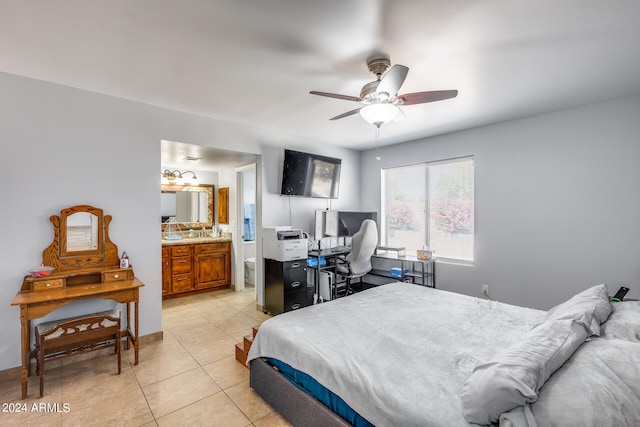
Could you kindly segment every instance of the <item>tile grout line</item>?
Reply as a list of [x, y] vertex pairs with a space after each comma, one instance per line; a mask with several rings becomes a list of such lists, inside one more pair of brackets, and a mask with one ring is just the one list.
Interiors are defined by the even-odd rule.
[[[220, 388], [219, 392], [213, 393], [195, 401], [162, 416], [164, 417], [190, 406], [219, 393], [220, 392], [224, 393], [225, 395], [231, 402], [249, 421], [248, 425], [255, 426], [254, 422], [250, 417], [232, 398], [226, 391], [207, 371], [204, 366], [187, 348], [179, 338], [172, 334], [173, 337], [183, 350], [197, 363], [198, 367], [184, 372], [189, 372], [196, 369], [200, 369]], [[150, 411], [157, 425], [159, 417], [157, 418], [151, 409], [149, 403], [140, 383], [136, 375], [136, 379], [141, 390], [144, 396]], [[219, 329], [217, 325], [209, 319], [203, 316], [197, 309], [188, 308], [186, 309], [197, 314], [213, 326]], [[235, 312], [234, 314], [242, 314], [247, 315], [247, 314], [226, 302], [222, 301], [227, 307]], [[236, 338], [229, 333], [221, 330], [223, 332], [224, 336], [232, 340]], [[223, 359], [219, 359], [206, 364], [214, 363]], [[171, 378], [183, 374], [183, 372], [168, 378]], [[226, 297], [224, 296], [216, 298], [211, 299], [223, 299]], [[227, 389], [235, 386], [239, 383], [227, 387]], [[255, 319], [256, 321], [261, 322], [261, 320]], [[188, 306], [188, 302], [183, 305]], [[242, 332], [240, 328], [237, 332]], [[167, 380], [165, 378], [161, 381]], [[269, 415], [268, 413], [265, 417]], [[168, 328], [169, 332], [170, 328]], [[265, 418], [263, 417], [259, 419]]]

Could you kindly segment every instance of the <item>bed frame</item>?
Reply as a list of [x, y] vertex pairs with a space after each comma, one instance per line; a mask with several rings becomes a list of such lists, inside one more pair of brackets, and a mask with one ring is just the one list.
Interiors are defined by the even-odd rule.
[[324, 427], [339, 427], [352, 426], [350, 424], [318, 400], [299, 389], [285, 378], [280, 372], [270, 365], [261, 357], [250, 362], [250, 386], [268, 403], [289, 422], [295, 426]]

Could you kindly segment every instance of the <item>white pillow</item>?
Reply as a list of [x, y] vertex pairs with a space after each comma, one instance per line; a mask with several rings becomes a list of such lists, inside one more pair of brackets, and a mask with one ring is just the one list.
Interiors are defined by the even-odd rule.
[[601, 337], [608, 339], [619, 339], [636, 342], [640, 343], [640, 301], [624, 301], [622, 302], [614, 302], [611, 304], [612, 308], [611, 314], [608, 320], [601, 325]]
[[549, 377], [564, 363], [587, 338], [587, 330], [582, 324], [572, 319], [546, 321], [536, 326], [518, 341], [486, 363], [477, 366], [464, 384], [461, 393], [462, 414], [468, 422], [486, 425], [497, 422], [502, 413], [536, 400], [538, 391]]
[[[549, 426], [638, 426], [640, 421], [640, 343], [611, 339], [596, 339], [585, 343], [575, 353], [546, 383], [539, 393], [537, 401], [528, 408], [533, 421], [526, 425]], [[505, 414], [504, 418], [508, 418], [510, 414]]]
[[552, 308], [548, 312], [545, 319], [550, 320], [573, 319], [584, 325], [588, 330], [590, 336], [600, 336], [600, 324], [604, 322], [609, 317], [611, 310], [611, 305], [607, 285], [601, 284], [590, 288], [575, 295], [567, 301]]

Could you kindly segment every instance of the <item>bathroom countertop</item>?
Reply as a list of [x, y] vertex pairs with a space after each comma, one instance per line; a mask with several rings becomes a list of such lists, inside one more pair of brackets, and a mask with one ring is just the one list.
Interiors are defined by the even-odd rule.
[[233, 240], [229, 237], [198, 237], [196, 238], [184, 238], [180, 240], [169, 240], [162, 238], [162, 246], [182, 245], [189, 244], [216, 243], [214, 242], [229, 242]]

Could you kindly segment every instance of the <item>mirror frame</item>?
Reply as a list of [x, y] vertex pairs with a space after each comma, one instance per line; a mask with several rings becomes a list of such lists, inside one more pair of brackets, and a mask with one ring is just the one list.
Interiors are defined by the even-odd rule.
[[[161, 193], [175, 193], [181, 191], [203, 191], [207, 193], [208, 199], [208, 205], [207, 209], [208, 217], [208, 222], [181, 222], [177, 224], [186, 226], [188, 228], [199, 228], [203, 226], [206, 228], [212, 228], [214, 224], [214, 192], [215, 186], [211, 184], [185, 185], [170, 184], [168, 185], [163, 184], [161, 187]], [[163, 232], [168, 225], [161, 222]]]
[[[111, 268], [119, 268], [118, 248], [109, 238], [109, 226], [112, 219], [111, 215], [104, 215], [103, 210], [87, 205], [78, 205], [62, 210], [60, 216], [53, 215], [49, 218], [53, 226], [54, 235], [53, 242], [42, 252], [42, 264], [56, 268], [60, 272], [76, 270]], [[67, 218], [77, 212], [87, 212], [98, 216], [98, 244], [96, 249], [79, 251], [68, 251], [66, 246], [67, 234]]]
[[[86, 205], [81, 205], [61, 210], [60, 221], [60, 257], [69, 257], [83, 255], [96, 255], [104, 253], [103, 245], [104, 243], [103, 211], [101, 209]], [[92, 249], [72, 251], [68, 250], [67, 246], [68, 218], [76, 213], [80, 213], [85, 212], [97, 216], [98, 231], [97, 234], [97, 245], [96, 249]]]

